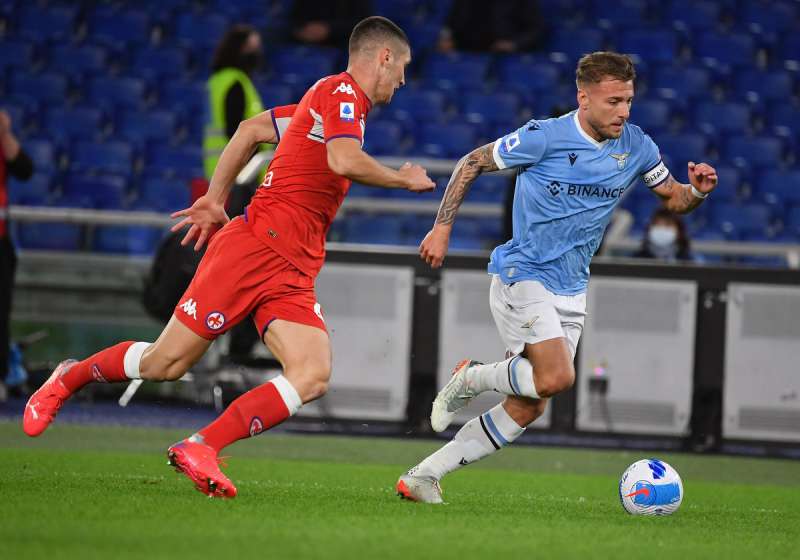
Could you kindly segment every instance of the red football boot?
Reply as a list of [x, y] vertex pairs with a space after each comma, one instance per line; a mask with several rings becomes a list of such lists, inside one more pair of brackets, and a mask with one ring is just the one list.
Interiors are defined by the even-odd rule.
[[78, 361], [70, 359], [62, 362], [58, 365], [45, 383], [31, 396], [26, 405], [23, 416], [23, 428], [26, 434], [32, 437], [40, 435], [51, 423], [64, 403], [72, 394], [64, 385], [60, 378]]
[[174, 467], [176, 471], [184, 474], [194, 483], [197, 490], [211, 497], [232, 498], [236, 496], [237, 490], [233, 484], [220, 470], [218, 464], [221, 462], [213, 448], [203, 443], [194, 442], [189, 439], [185, 439], [173, 445], [168, 450], [168, 456], [169, 464]]

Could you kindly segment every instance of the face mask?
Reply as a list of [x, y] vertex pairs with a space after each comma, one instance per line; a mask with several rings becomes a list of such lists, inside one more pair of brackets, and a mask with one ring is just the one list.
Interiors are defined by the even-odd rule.
[[256, 70], [260, 65], [262, 61], [262, 55], [258, 52], [254, 51], [252, 52], [248, 52], [242, 53], [240, 60], [241, 60], [242, 67], [248, 71]]
[[648, 239], [651, 244], [657, 247], [666, 247], [675, 243], [677, 239], [677, 231], [675, 228], [667, 226], [652, 226], [649, 231]]

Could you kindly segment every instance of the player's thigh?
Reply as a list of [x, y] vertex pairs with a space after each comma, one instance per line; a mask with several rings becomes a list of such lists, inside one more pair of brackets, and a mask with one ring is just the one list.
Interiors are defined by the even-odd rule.
[[332, 360], [330, 340], [326, 331], [320, 327], [281, 319], [273, 319], [264, 332], [263, 341], [270, 351], [283, 365], [284, 375], [297, 391], [304, 403], [320, 397], [327, 391], [327, 385], [330, 377]]
[[206, 352], [212, 341], [198, 335], [181, 322], [173, 315], [157, 340], [146, 349], [141, 358], [139, 369], [142, 379], [160, 381], [177, 379], [184, 375]]

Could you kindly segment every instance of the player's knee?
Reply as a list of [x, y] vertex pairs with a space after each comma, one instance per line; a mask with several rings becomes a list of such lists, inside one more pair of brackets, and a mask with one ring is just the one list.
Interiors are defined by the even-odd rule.
[[534, 399], [526, 397], [508, 397], [504, 406], [510, 417], [520, 426], [525, 427], [532, 423], [544, 413], [547, 401], [543, 399]]
[[291, 367], [287, 367], [284, 374], [293, 385], [304, 403], [315, 400], [327, 394], [329, 381], [331, 373], [331, 363], [330, 358], [319, 357], [306, 359], [302, 363]]
[[539, 376], [539, 371], [535, 372], [535, 381], [536, 391], [539, 396], [543, 398], [548, 398], [565, 391], [569, 389], [573, 386], [575, 378], [574, 368], [571, 365], [543, 371]]

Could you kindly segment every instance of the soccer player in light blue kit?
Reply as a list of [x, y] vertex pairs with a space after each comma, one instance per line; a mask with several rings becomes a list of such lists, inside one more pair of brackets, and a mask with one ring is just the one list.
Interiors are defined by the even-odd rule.
[[530, 122], [494, 142], [473, 151], [459, 161], [449, 182], [434, 225], [421, 244], [420, 256], [435, 268], [443, 264], [455, 216], [472, 182], [482, 173], [508, 168], [518, 168], [513, 213], [513, 238], [493, 251], [488, 269], [491, 275], [490, 306], [499, 333], [506, 347], [508, 360], [487, 364], [466, 360], [457, 365], [451, 379], [434, 400], [430, 424], [437, 433], [447, 428], [457, 411], [483, 391], [495, 391], [507, 395], [504, 402], [465, 424], [450, 442], [399, 478], [396, 491], [405, 498], [426, 503], [442, 503], [439, 480], [449, 472], [494, 453], [520, 436], [526, 427], [544, 412], [548, 398], [569, 389], [575, 381], [574, 356], [584, 322], [590, 261], [599, 245], [612, 213], [625, 193], [641, 181], [661, 199], [665, 208], [683, 214], [699, 206], [717, 184], [717, 173], [709, 164], [688, 162], [689, 184], [679, 184], [666, 168], [655, 142], [638, 127], [627, 122], [634, 93], [635, 70], [629, 56], [608, 52], [596, 52], [580, 59], [576, 73], [578, 109], [558, 118]]

